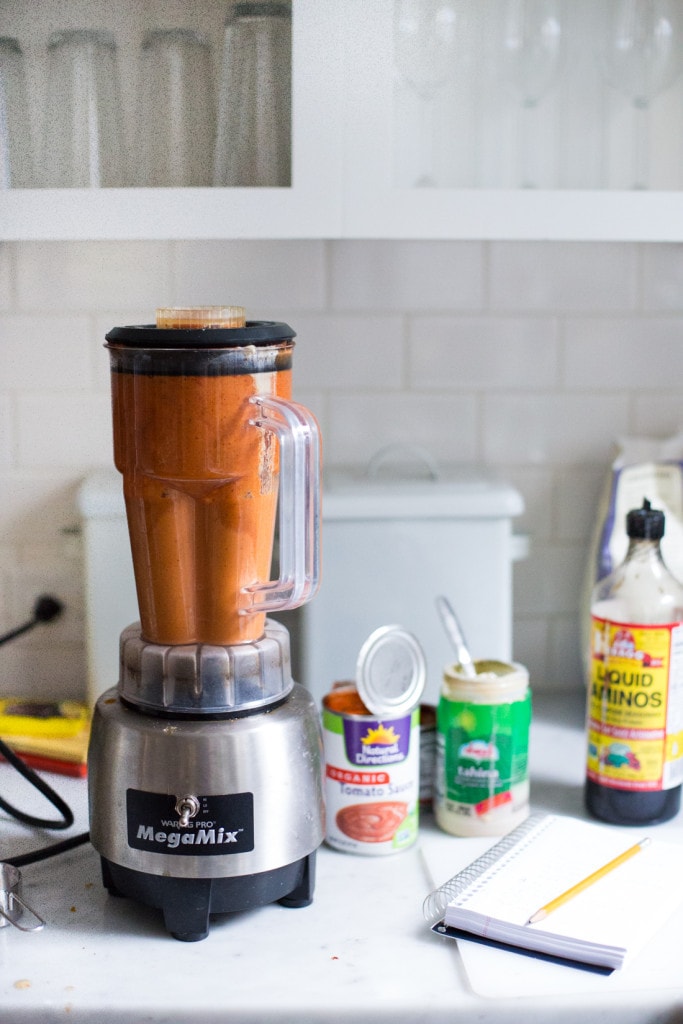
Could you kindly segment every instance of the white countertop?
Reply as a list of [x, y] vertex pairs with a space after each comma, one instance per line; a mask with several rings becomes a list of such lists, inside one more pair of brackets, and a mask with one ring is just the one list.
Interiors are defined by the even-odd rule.
[[[683, 918], [680, 913], [631, 969], [604, 978], [467, 943], [467, 948], [432, 934], [422, 916], [422, 901], [429, 891], [473, 859], [495, 840], [450, 838], [426, 820], [417, 847], [391, 857], [356, 857], [321, 848], [314, 903], [306, 909], [286, 909], [274, 904], [248, 913], [213, 918], [209, 938], [194, 944], [180, 943], [165, 934], [160, 912], [108, 895], [100, 882], [99, 859], [89, 845], [22, 869], [23, 896], [48, 922], [43, 932], [27, 934], [10, 927], [0, 928], [0, 1020], [13, 1024], [24, 1022], [149, 1022], [157, 1024], [235, 1021], [246, 1024], [316, 1024], [321, 1021], [405, 1024], [420, 1022], [543, 1022], [586, 1021], [625, 1024], [678, 1019], [683, 1012], [683, 954], [679, 966], [670, 950], [679, 949]], [[533, 808], [581, 816], [584, 748], [581, 697], [561, 699], [537, 699], [531, 736]], [[37, 834], [0, 814], [1, 857], [15, 856], [87, 829], [86, 784], [51, 774], [49, 780], [73, 807], [77, 821], [69, 833]], [[0, 794], [20, 806], [45, 813], [44, 804], [9, 767], [0, 765]], [[683, 815], [658, 829], [656, 833], [681, 844], [683, 869]]]

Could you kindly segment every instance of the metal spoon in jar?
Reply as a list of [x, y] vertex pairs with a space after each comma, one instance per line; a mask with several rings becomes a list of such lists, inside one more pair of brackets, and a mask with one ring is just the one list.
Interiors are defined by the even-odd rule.
[[472, 658], [467, 647], [459, 621], [452, 607], [446, 597], [439, 595], [435, 600], [444, 626], [456, 652], [463, 675], [470, 678], [475, 678], [477, 674]]

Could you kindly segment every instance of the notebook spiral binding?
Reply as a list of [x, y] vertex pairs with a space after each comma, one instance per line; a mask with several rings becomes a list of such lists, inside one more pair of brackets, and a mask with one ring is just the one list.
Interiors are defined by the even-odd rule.
[[426, 920], [434, 922], [441, 918], [448, 903], [467, 890], [476, 891], [475, 883], [485, 872], [517, 847], [520, 852], [523, 847], [523, 840], [533, 833], [537, 833], [540, 826], [549, 824], [550, 818], [547, 814], [538, 813], [531, 815], [520, 825], [500, 840], [468, 866], [426, 897], [423, 904], [423, 914]]

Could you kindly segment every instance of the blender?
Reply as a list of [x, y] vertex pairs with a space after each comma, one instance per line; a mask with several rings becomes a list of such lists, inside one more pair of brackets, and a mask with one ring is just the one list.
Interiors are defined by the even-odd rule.
[[[100, 855], [104, 885], [112, 894], [127, 896], [162, 911], [166, 930], [179, 940], [194, 941], [208, 936], [210, 915], [241, 911], [273, 902], [295, 907], [308, 905], [313, 897], [316, 851], [324, 836], [321, 736], [316, 705], [307, 690], [292, 680], [288, 630], [267, 614], [296, 607], [313, 597], [319, 584], [320, 440], [313, 414], [291, 399], [291, 369], [295, 332], [284, 323], [245, 320], [241, 307], [157, 310], [157, 324], [114, 328], [105, 336], [110, 356], [115, 463], [122, 475], [140, 618], [120, 635], [120, 681], [101, 696], [94, 709], [88, 766], [91, 841]], [[277, 526], [277, 578], [270, 579]]]

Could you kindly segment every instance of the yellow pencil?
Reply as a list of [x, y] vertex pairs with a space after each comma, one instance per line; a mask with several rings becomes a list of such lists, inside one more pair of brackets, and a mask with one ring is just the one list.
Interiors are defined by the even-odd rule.
[[624, 852], [548, 903], [531, 915], [526, 924], [532, 924], [542, 920], [556, 909], [593, 884], [610, 872], [644, 849], [651, 841], [648, 836]]

